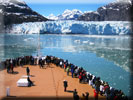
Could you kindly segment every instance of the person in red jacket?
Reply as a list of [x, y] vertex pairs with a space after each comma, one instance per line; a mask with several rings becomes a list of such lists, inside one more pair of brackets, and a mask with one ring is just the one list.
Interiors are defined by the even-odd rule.
[[79, 81], [81, 84], [82, 80], [82, 73], [80, 73], [79, 77]]
[[96, 90], [94, 88], [94, 96], [95, 100], [98, 100], [98, 94]]
[[64, 70], [66, 73], [66, 64], [64, 64]]

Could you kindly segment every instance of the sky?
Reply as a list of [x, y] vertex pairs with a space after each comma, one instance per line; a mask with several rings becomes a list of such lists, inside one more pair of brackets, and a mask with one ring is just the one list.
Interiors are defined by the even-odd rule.
[[95, 3], [108, 3], [113, 1], [115, 0], [23, 0], [27, 3], [34, 3], [38, 4], [36, 3], [41, 4], [45, 4], [43, 3], [47, 4], [45, 3], [49, 4], [47, 3], [53, 4], [51, 3], [56, 4], [54, 3], [59, 4], [59, 3], [62, 4], [67, 4], [65, 3], [69, 4], [73, 4], [71, 3], [75, 4], [76, 3], [81, 4], [81, 3], [85, 4], [92, 3], [90, 4]]
[[31, 8], [35, 11], [39, 13], [44, 16], [49, 16], [50, 14], [54, 14], [56, 16], [63, 13], [65, 11], [63, 10], [70, 9], [68, 10], [77, 9], [83, 11], [81, 12], [88, 11], [96, 11], [97, 9], [98, 8], [114, 1], [116, 0], [24, 0], [28, 5]]

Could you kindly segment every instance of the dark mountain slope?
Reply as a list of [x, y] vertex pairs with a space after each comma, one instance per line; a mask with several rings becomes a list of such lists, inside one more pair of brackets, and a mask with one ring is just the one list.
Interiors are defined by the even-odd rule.
[[131, 21], [132, 19], [132, 14], [131, 16], [132, 12], [133, 0], [127, 0], [127, 2], [120, 2], [123, 0], [117, 0], [117, 1], [104, 6], [97, 9], [97, 11], [93, 12], [89, 12], [84, 14], [78, 18], [78, 20], [87, 21]]

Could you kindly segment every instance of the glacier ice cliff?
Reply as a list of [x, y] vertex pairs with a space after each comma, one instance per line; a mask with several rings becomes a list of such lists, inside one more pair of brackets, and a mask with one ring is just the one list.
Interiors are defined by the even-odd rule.
[[10, 30], [9, 29], [10, 33], [14, 33], [29, 34], [35, 34], [39, 33], [43, 34], [47, 33], [56, 34], [80, 34], [97, 35], [129, 35], [133, 33], [131, 28], [131, 24], [133, 23], [126, 21], [100, 21], [102, 22], [91, 21], [87, 22], [83, 21], [48, 21], [46, 22], [32, 22], [20, 24], [14, 24]]

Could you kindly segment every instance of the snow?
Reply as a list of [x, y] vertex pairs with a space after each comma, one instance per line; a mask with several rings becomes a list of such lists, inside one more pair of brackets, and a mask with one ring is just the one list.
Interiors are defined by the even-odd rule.
[[0, 9], [0, 13], [3, 13], [3, 11], [4, 10]]
[[113, 9], [119, 11], [121, 9]]
[[19, 3], [25, 4], [25, 2], [21, 0], [0, 0], [0, 3], [5, 4], [12, 4], [12, 1], [16, 1], [14, 2]]
[[25, 6], [21, 6], [13, 4], [15, 5], [13, 6], [23, 9], [28, 8]]
[[8, 15], [12, 14], [16, 15], [20, 15], [24, 13], [5, 13]]
[[76, 9], [71, 10], [67, 9], [63, 12], [63, 13], [57, 16], [55, 16], [52, 14], [51, 14], [46, 18], [53, 20], [75, 20], [80, 16], [83, 14], [80, 10]]
[[38, 15], [25, 15], [25, 17], [38, 17]]
[[0, 0], [0, 3], [5, 6], [12, 5], [16, 6], [14, 7], [20, 7], [18, 8], [25, 9], [27, 7], [25, 6], [21, 6], [18, 4], [25, 4], [23, 5], [27, 4], [23, 1], [19, 0]]
[[132, 4], [132, 1], [130, 0], [117, 0], [113, 3], [127, 3]]
[[84, 15], [86, 13], [92, 13], [94, 11], [84, 11]]
[[54, 16], [54, 14], [50, 14], [47, 18], [53, 20], [58, 20], [58, 17]]
[[105, 9], [107, 8], [103, 6], [102, 8]]
[[11, 30], [11, 33], [29, 34], [45, 33], [60, 34], [65, 34], [69, 33], [74, 34], [81, 34], [98, 35], [126, 35], [133, 34], [130, 27], [131, 23], [132, 22], [122, 21], [107, 21], [99, 22], [95, 22], [91, 21], [93, 22], [77, 21], [49, 21], [45, 22], [34, 22], [19, 24], [14, 24]]
[[72, 19], [74, 19], [72, 20], [76, 19], [83, 14], [80, 10], [75, 9], [71, 10], [66, 9], [63, 14], [58, 16], [58, 19], [61, 20], [68, 19], [66, 20]]
[[114, 9], [111, 7], [109, 7], [109, 9]]
[[26, 3], [22, 0], [16, 0], [17, 2], [25, 4]]
[[83, 15], [81, 16], [85, 16], [85, 14], [93, 13], [94, 14], [99, 14], [99, 12], [97, 11], [85, 11]]
[[109, 8], [110, 9], [119, 11], [121, 9], [117, 9]]
[[92, 13], [99, 14], [99, 12], [95, 11]]
[[126, 8], [126, 10], [130, 9], [128, 8], [130, 7]]

